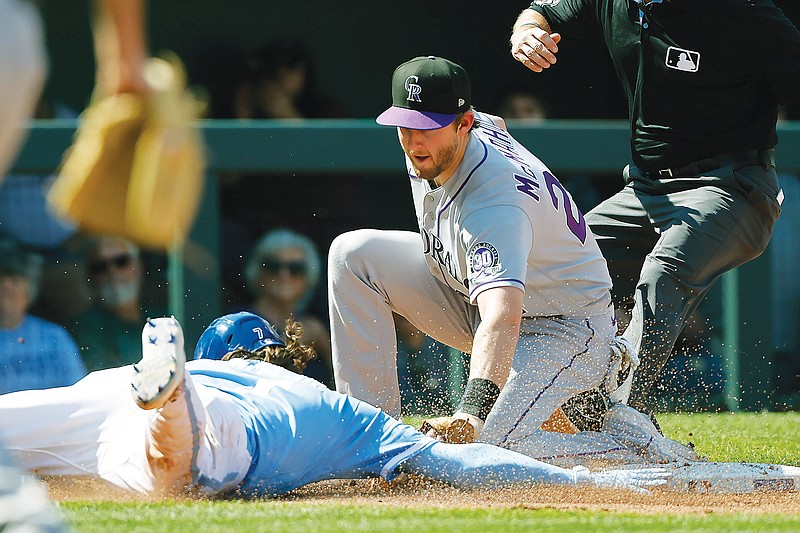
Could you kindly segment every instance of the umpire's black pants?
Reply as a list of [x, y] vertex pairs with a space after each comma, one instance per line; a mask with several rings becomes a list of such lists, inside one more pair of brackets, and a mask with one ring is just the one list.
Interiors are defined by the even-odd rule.
[[767, 246], [774, 224], [780, 213], [778, 181], [774, 167], [746, 162], [717, 168], [700, 176], [654, 178], [631, 166], [625, 168], [624, 177], [627, 185], [618, 193], [589, 212], [586, 218], [608, 263], [614, 284], [614, 304], [620, 309], [633, 307], [631, 322], [623, 334], [639, 351], [642, 362], [635, 378], [630, 403], [639, 408], [645, 407], [648, 391], [657, 380], [687, 319], [715, 280], [725, 272], [760, 255]]

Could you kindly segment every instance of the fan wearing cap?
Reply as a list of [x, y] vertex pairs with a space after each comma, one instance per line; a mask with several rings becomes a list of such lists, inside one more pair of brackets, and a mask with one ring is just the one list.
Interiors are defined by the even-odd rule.
[[86, 371], [79, 355], [76, 343], [62, 326], [28, 314], [28, 310], [37, 298], [42, 271], [43, 260], [41, 256], [23, 249], [15, 243], [8, 241], [0, 241], [0, 394], [21, 390], [66, 386], [74, 383], [85, 375]]
[[[469, 420], [481, 441], [542, 457], [542, 424], [571, 396], [604, 383], [613, 386], [609, 375], [616, 329], [610, 295], [611, 282], [604, 258], [574, 201], [552, 172], [504, 129], [503, 122], [471, 108], [470, 78], [463, 68], [445, 58], [420, 56], [396, 67], [392, 79], [392, 106], [376, 118], [379, 124], [395, 127], [405, 156], [420, 233], [364, 229], [342, 234], [333, 241], [329, 255], [330, 310], [336, 389], [381, 407], [396, 417], [400, 412], [392, 313], [400, 314], [424, 333], [445, 344], [471, 354], [470, 376], [455, 417]], [[428, 434], [444, 438], [435, 428]], [[586, 452], [603, 453], [600, 446]]]

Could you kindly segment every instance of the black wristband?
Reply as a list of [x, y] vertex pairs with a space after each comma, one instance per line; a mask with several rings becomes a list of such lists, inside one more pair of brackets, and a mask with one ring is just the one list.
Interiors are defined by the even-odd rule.
[[500, 389], [496, 384], [489, 380], [481, 378], [475, 378], [468, 380], [466, 385], [463, 397], [457, 411], [475, 416], [484, 422], [496, 401], [500, 393]]

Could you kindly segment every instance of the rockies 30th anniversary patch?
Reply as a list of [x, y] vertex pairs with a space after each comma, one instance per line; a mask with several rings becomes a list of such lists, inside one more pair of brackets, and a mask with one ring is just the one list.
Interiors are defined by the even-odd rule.
[[499, 259], [499, 255], [495, 247], [491, 244], [487, 242], [479, 242], [472, 247], [468, 254], [468, 259], [471, 270], [475, 273], [487, 275], [495, 274], [503, 269]]

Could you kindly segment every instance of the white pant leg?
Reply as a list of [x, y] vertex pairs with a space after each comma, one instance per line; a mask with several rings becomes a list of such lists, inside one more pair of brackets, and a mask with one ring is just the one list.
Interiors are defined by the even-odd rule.
[[525, 444], [527, 454], [536, 457], [553, 454], [552, 450], [543, 450], [542, 454], [536, 452], [537, 443], [534, 437], [544, 421], [569, 398], [576, 394], [600, 385], [608, 372], [611, 359], [611, 345], [616, 330], [613, 324], [613, 306], [590, 318], [554, 318], [542, 317], [523, 320], [519, 342], [513, 359], [511, 373], [481, 432], [480, 441], [515, 449], [520, 440], [531, 441]]
[[0, 182], [5, 175], [13, 161], [22, 140], [27, 121], [33, 112], [40, 95], [46, 72], [46, 58], [40, 17], [32, 3], [20, 0], [0, 0]]
[[41, 390], [22, 391], [0, 396], [0, 425], [5, 441], [4, 445], [22, 467], [40, 475], [86, 476], [100, 478], [124, 489], [149, 493], [156, 489], [170, 491], [180, 490], [191, 484], [197, 485], [200, 492], [211, 494], [233, 488], [245, 477], [251, 463], [245, 426], [233, 396], [212, 387], [195, 386], [188, 372], [179, 395], [160, 410], [141, 410], [133, 401], [130, 390], [133, 368], [126, 366], [92, 373], [73, 386]]
[[563, 319], [541, 318], [524, 320], [519, 344], [515, 354], [511, 375], [487, 420], [479, 440], [506, 448], [543, 461], [564, 466], [584, 465], [588, 461], [608, 461], [630, 463], [642, 463], [642, 458], [633, 450], [604, 433], [587, 431], [572, 435], [541, 430], [540, 426], [567, 399], [578, 393], [600, 385], [608, 372], [611, 359], [611, 346], [616, 330], [613, 324], [613, 307], [605, 308], [605, 304], [600, 304], [602, 312], [588, 319]]
[[131, 366], [94, 372], [72, 386], [52, 389], [22, 391], [0, 396], [0, 419], [6, 447], [22, 467], [41, 475], [86, 476], [100, 478], [122, 488], [142, 492], [151, 492], [153, 485], [145, 454], [146, 428], [154, 412], [140, 410], [133, 401], [130, 392]]
[[437, 340], [462, 351], [472, 351], [473, 323], [477, 318], [477, 309], [456, 292], [438, 281], [429, 271], [424, 259], [421, 239], [418, 233], [398, 231], [358, 230], [340, 235], [331, 244], [328, 263], [329, 293], [333, 364], [337, 390], [379, 407], [392, 416], [400, 416], [400, 400], [396, 362], [396, 339], [392, 311], [404, 316], [417, 328]]
[[196, 386], [191, 376], [187, 373], [182, 384], [170, 401], [157, 411], [148, 428], [148, 459], [157, 491], [169, 493], [177, 493], [191, 489], [208, 496], [235, 488], [242, 480], [250, 468], [251, 458], [247, 446], [247, 434], [242, 418], [233, 396], [212, 387]]

